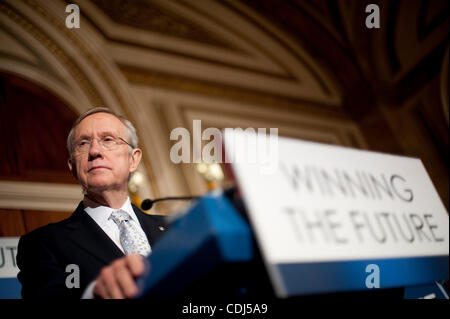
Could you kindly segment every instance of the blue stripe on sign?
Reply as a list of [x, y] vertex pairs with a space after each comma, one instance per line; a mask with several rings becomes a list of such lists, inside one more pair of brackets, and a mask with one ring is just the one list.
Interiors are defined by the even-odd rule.
[[387, 259], [380, 259], [349, 261], [307, 263], [286, 264], [275, 264], [274, 267], [279, 269], [283, 285], [288, 296], [307, 294], [324, 293], [358, 290], [369, 290], [366, 286], [366, 278], [371, 275], [373, 270], [366, 272], [366, 267], [372, 263], [378, 266], [380, 278], [379, 283], [381, 289], [385, 288], [402, 287], [429, 283], [435, 281], [445, 280], [449, 278], [449, 256], [436, 256], [433, 257], [393, 258]]
[[17, 278], [13, 277], [14, 278], [0, 278], [0, 299], [21, 299], [21, 285]]

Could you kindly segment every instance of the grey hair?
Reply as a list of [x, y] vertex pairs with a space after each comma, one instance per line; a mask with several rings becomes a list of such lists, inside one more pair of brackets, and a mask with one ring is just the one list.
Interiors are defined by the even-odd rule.
[[105, 107], [94, 107], [82, 113], [74, 123], [68, 135], [67, 140], [67, 148], [70, 155], [72, 158], [73, 150], [73, 146], [74, 140], [73, 142], [74, 133], [76, 128], [82, 120], [89, 116], [93, 114], [100, 113], [105, 113], [110, 114], [114, 116], [118, 119], [125, 125], [127, 132], [127, 141], [132, 147], [134, 149], [139, 147], [139, 141], [136, 130], [132, 123], [127, 119], [123, 116], [116, 113], [110, 109]]

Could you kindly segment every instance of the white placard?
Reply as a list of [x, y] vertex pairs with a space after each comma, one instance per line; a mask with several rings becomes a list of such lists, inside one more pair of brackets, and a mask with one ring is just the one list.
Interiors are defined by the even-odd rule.
[[[390, 155], [279, 137], [276, 169], [269, 174], [263, 172], [260, 162], [233, 161], [232, 166], [249, 213], [250, 219], [265, 260], [270, 264], [336, 261], [425, 256], [441, 256], [449, 254], [449, 220], [448, 215], [420, 159]], [[237, 158], [236, 150], [258, 153], [256, 148], [262, 143], [249, 143], [245, 133], [225, 132], [225, 153], [230, 160]]]
[[0, 278], [9, 278], [16, 277], [19, 270], [16, 263], [17, 248], [19, 239], [19, 237], [0, 237]]

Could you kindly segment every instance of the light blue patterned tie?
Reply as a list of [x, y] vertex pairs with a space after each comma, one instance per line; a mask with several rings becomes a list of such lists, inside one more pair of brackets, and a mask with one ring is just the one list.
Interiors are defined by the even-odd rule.
[[120, 209], [116, 211], [113, 211], [110, 217], [117, 225], [119, 229], [120, 233], [120, 242], [124, 250], [126, 255], [137, 253], [146, 256], [150, 253], [151, 249], [147, 239], [137, 228], [135, 222], [126, 211]]

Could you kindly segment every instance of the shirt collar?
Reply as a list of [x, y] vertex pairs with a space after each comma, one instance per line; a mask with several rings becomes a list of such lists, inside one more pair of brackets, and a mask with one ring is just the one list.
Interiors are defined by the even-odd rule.
[[[84, 211], [91, 217], [100, 225], [104, 225], [108, 223], [108, 220], [112, 212], [116, 210], [111, 208], [107, 206], [104, 206], [92, 200], [85, 196], [83, 202], [84, 206]], [[132, 207], [131, 202], [128, 196], [124, 203], [120, 209], [121, 209], [127, 212], [133, 220], [138, 221], [135, 213]]]

